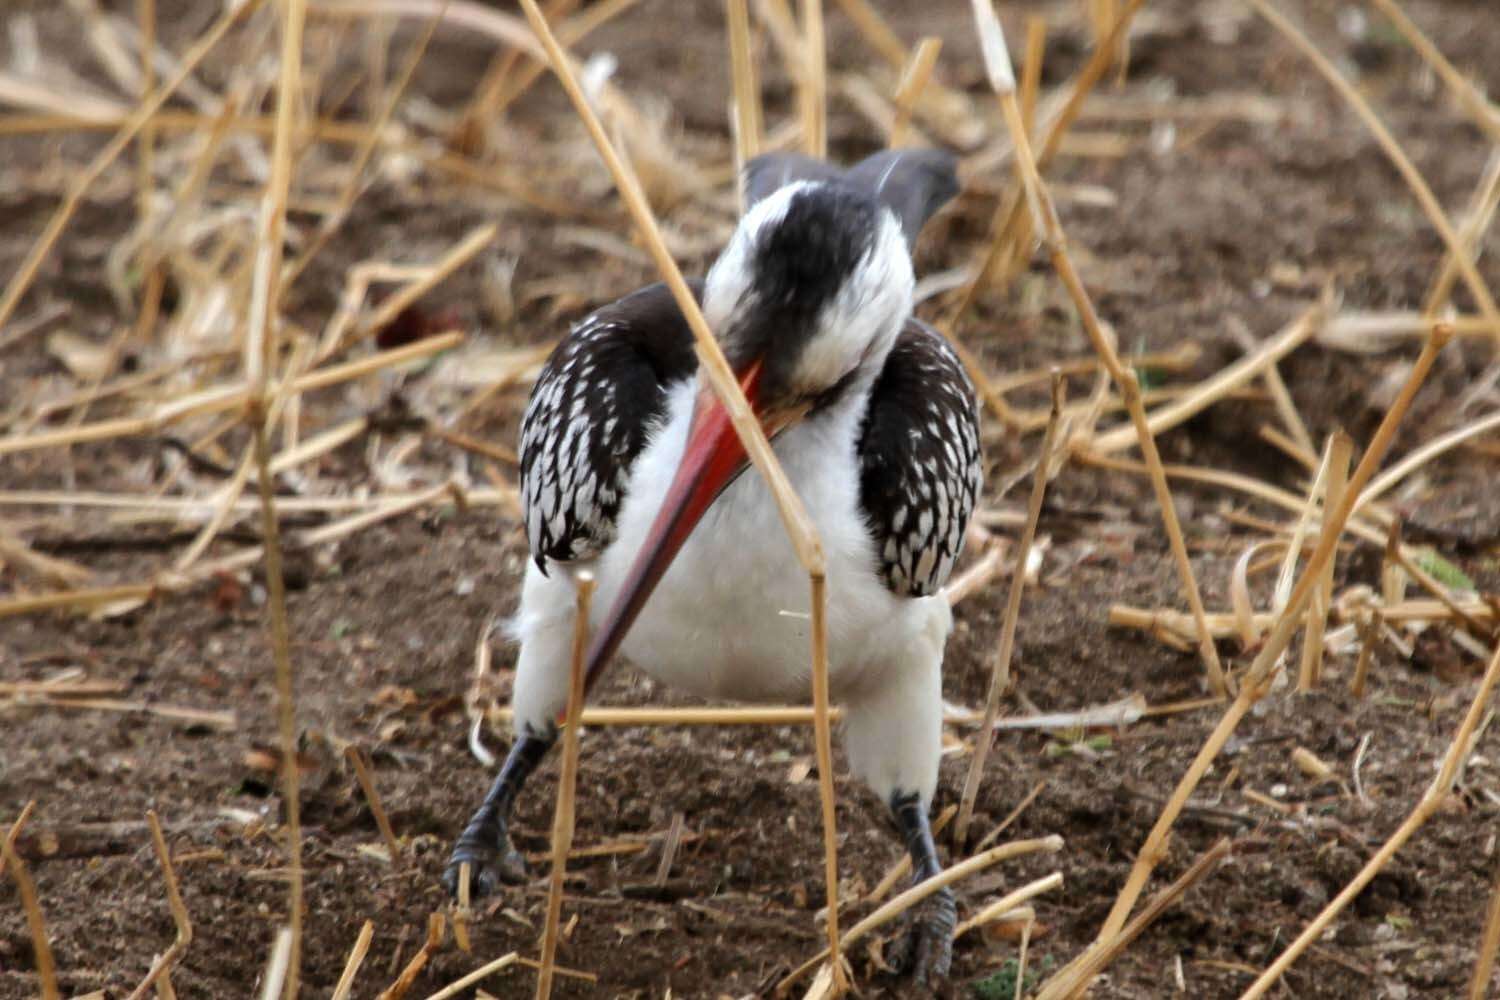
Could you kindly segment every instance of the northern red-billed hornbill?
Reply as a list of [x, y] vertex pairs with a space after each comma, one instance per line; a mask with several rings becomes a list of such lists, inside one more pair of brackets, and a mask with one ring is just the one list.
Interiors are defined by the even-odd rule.
[[[890, 805], [921, 881], [940, 869], [927, 818], [940, 752], [942, 657], [952, 619], [941, 589], [959, 553], [982, 480], [978, 421], [973, 389], [944, 338], [914, 318], [911, 246], [928, 218], [958, 190], [952, 157], [937, 151], [888, 151], [845, 170], [790, 153], [761, 156], [746, 167], [747, 213], [696, 293], [718, 341], [819, 532], [827, 563], [827, 619], [831, 691], [844, 710], [844, 739], [851, 767]], [[588, 568], [597, 579], [586, 675], [592, 683], [617, 650], [670, 686], [708, 698], [802, 701], [809, 690], [809, 587], [765, 482], [753, 473], [723, 408], [699, 373], [691, 332], [666, 287], [658, 283], [601, 308], [576, 327], [551, 356], [532, 391], [521, 434], [522, 498], [532, 558], [511, 633], [520, 643], [513, 702], [517, 739], [482, 805], [458, 839], [444, 880], [453, 886], [461, 863], [468, 862], [480, 893], [525, 875], [506, 829], [515, 796], [556, 738], [556, 721], [566, 704], [575, 601], [573, 569]], [[914, 925], [904, 962], [919, 979], [947, 972], [955, 914], [953, 896], [936, 894]]]

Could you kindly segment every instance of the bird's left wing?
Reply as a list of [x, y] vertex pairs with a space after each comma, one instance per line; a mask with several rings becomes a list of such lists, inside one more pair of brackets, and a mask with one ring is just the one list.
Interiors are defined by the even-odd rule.
[[939, 592], [952, 570], [963, 544], [968, 521], [976, 505], [983, 479], [977, 404], [972, 386], [954, 351], [937, 331], [915, 319], [908, 319], [874, 386], [858, 443], [861, 507], [874, 543], [879, 572], [887, 588], [900, 595], [925, 596]]
[[[691, 332], [668, 288], [658, 282], [603, 307], [583, 319], [557, 347], [537, 379], [523, 419], [520, 450], [522, 512], [533, 559], [545, 573], [548, 560], [565, 562], [597, 556], [616, 536], [616, 520], [635, 460], [666, 413], [668, 387], [693, 376], [698, 366]], [[701, 298], [701, 282], [691, 282], [695, 296]]]

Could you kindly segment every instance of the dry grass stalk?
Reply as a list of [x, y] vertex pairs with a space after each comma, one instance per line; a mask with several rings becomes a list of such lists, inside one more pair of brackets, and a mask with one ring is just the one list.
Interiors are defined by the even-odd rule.
[[[459, 121], [449, 141], [471, 153], [480, 153], [486, 144], [486, 123], [497, 119], [518, 92], [517, 88], [509, 87], [511, 74], [526, 56], [519, 47], [507, 45], [502, 52], [493, 56], [479, 84], [475, 89], [475, 96], [459, 117]], [[552, 0], [545, 11], [550, 21], [565, 17], [575, 7], [575, 0]], [[546, 67], [533, 59], [528, 66], [537, 72], [530, 79], [534, 81]]]
[[[211, 388], [158, 405], [148, 415], [113, 419], [35, 434], [0, 437], [0, 456], [25, 451], [155, 432], [189, 417], [225, 412], [245, 405], [248, 390], [245, 384], [231, 384]], [[311, 392], [365, 376], [449, 349], [462, 341], [465, 335], [455, 331], [426, 338], [404, 346], [298, 375], [292, 379], [290, 394]]]
[[350, 744], [345, 751], [345, 756], [353, 768], [359, 783], [368, 803], [388, 852], [393, 866], [400, 867], [400, 844], [394, 832], [375, 785], [365, 751], [356, 744]]
[[[155, 0], [137, 0], [137, 14], [141, 32], [140, 53], [140, 100], [144, 103], [149, 97], [155, 85], [155, 66], [152, 57], [155, 49], [157, 20]], [[143, 223], [149, 218], [151, 194], [153, 186], [153, 155], [155, 140], [155, 131], [148, 122], [142, 129], [137, 145], [137, 212], [139, 220]]]
[[[564, 45], [571, 47], [581, 42], [596, 30], [635, 6], [640, 0], [603, 0], [601, 2], [590, 4], [581, 12], [559, 26], [559, 35]], [[515, 75], [514, 81], [504, 88], [490, 110], [491, 119], [504, 114], [508, 108], [527, 92], [548, 68], [539, 52], [534, 59], [526, 61]], [[559, 12], [568, 13], [577, 5], [576, 0], [559, 0], [554, 5]], [[556, 17], [549, 8], [547, 15], [549, 22], [555, 21]]]
[[1358, 625], [1358, 637], [1360, 647], [1350, 684], [1351, 695], [1361, 699], [1365, 693], [1368, 671], [1381, 629], [1382, 614], [1379, 608], [1369, 610]]
[[[1333, 317], [1325, 327], [1316, 334], [1315, 341], [1323, 346], [1355, 354], [1376, 354], [1402, 347], [1412, 338], [1425, 337], [1434, 320], [1433, 316], [1410, 310], [1384, 310], [1372, 311], [1346, 310]], [[1491, 336], [1487, 321], [1481, 316], [1462, 314], [1443, 318], [1457, 337], [1490, 340]]]
[[275, 508], [274, 485], [270, 467], [269, 429], [261, 399], [252, 399], [246, 413], [253, 430], [259, 486], [270, 636], [274, 661], [288, 865], [290, 876], [288, 883], [289, 929], [291, 938], [286, 985], [286, 997], [295, 1000], [299, 987], [303, 899], [302, 854], [300, 815], [300, 776], [297, 764], [296, 701], [294, 668], [291, 660], [279, 520]]
[[973, 0], [987, 69], [1013, 141], [1027, 196], [1040, 220], [1053, 264], [1068, 291], [1091, 342], [1118, 387], [1131, 414], [1142, 452], [1152, 475], [1152, 481], [1184, 593], [1203, 637], [1198, 648], [1214, 693], [1225, 694], [1229, 685], [1214, 646], [1203, 621], [1205, 612], [1178, 521], [1168, 482], [1145, 414], [1136, 376], [1121, 365], [1113, 344], [1103, 330], [1092, 303], [1072, 263], [1058, 216], [1032, 154], [1014, 87], [1014, 79], [999, 22], [988, 0]]
[[1259, 437], [1279, 450], [1309, 471], [1314, 471], [1318, 464], [1319, 459], [1310, 442], [1305, 445], [1281, 430], [1269, 424], [1262, 424], [1257, 431]]
[[1081, 996], [1089, 983], [1176, 900], [1195, 884], [1203, 879], [1231, 850], [1231, 842], [1226, 838], [1219, 840], [1194, 862], [1179, 878], [1156, 894], [1130, 923], [1104, 947], [1093, 947], [1050, 979], [1037, 994], [1037, 1000], [1063, 1000]]
[[[1300, 451], [1312, 454], [1316, 449], [1311, 435], [1276, 364], [1272, 363], [1263, 369], [1261, 379], [1283, 424]], [[1237, 317], [1232, 317], [1228, 330], [1248, 354], [1257, 353], [1258, 347], [1248, 327], [1239, 321]]]
[[[841, 947], [846, 950], [861, 937], [895, 919], [939, 890], [1004, 860], [1039, 852], [1057, 853], [1064, 845], [1063, 837], [1054, 835], [1042, 838], [1017, 841], [991, 848], [975, 855], [909, 888], [883, 905], [845, 932], [841, 939]], [[776, 996], [785, 996], [791, 985], [828, 959], [829, 952], [824, 950], [783, 978], [775, 989]]]
[[16, 883], [17, 889], [26, 918], [33, 945], [35, 967], [43, 1000], [59, 1000], [60, 996], [56, 980], [55, 966], [42, 913], [39, 906], [34, 883], [22, 860], [16, 852], [13, 840], [18, 836], [22, 823], [30, 813], [32, 804], [28, 805], [0, 846], [0, 858]]
[[458, 887], [457, 898], [452, 909], [451, 918], [455, 942], [461, 951], [468, 953], [472, 950], [468, 930], [469, 921], [472, 915], [471, 900], [471, 863], [466, 861], [461, 863], [458, 878]]
[[[1266, 371], [1314, 336], [1323, 323], [1324, 311], [1320, 305], [1314, 305], [1306, 310], [1274, 336], [1260, 343], [1256, 349], [1197, 385], [1190, 393], [1151, 413], [1147, 421], [1151, 433], [1158, 434], [1183, 423]], [[1132, 428], [1123, 426], [1096, 436], [1090, 444], [1090, 449], [1100, 454], [1110, 454], [1127, 448], [1136, 442], [1137, 436]]]
[[1441, 806], [1452, 791], [1462, 763], [1472, 750], [1471, 738], [1485, 713], [1493, 690], [1500, 677], [1500, 646], [1497, 645], [1472, 701], [1445, 754], [1438, 774], [1413, 810], [1360, 871], [1242, 995], [1242, 1000], [1253, 1000], [1266, 994], [1296, 959], [1321, 936], [1328, 925], [1374, 878], [1400, 849]]
[[1047, 19], [1040, 15], [1028, 15], [1026, 22], [1026, 39], [1019, 98], [1023, 120], [1028, 136], [1035, 135], [1036, 109], [1040, 87], [1047, 32]]
[[427, 936], [422, 946], [402, 970], [394, 983], [379, 995], [378, 1000], [402, 1000], [433, 954], [441, 947], [445, 928], [445, 919], [441, 913], [431, 913], [428, 920]]
[[412, 47], [394, 85], [390, 87], [380, 108], [355, 153], [332, 211], [323, 216], [318, 228], [297, 257], [280, 276], [275, 293], [277, 302], [281, 301], [311, 261], [324, 247], [345, 221], [361, 189], [361, 181], [381, 135], [385, 130], [425, 53], [446, 8], [440, 10], [429, 19], [422, 34]]
[[[557, 976], [594, 984], [598, 982], [598, 974], [579, 970], [563, 966], [555, 966], [554, 971]], [[521, 956], [516, 959], [517, 964], [539, 970], [541, 962]], [[573, 926], [577, 921], [576, 915], [564, 930], [564, 934], [570, 934]]]
[[928, 36], [921, 40], [903, 70], [893, 98], [896, 114], [888, 138], [888, 147], [899, 148], [905, 141], [914, 109], [928, 83], [942, 48], [942, 39]]
[[449, 1000], [485, 978], [512, 965], [523, 963], [518, 952], [511, 952], [484, 965], [429, 996], [426, 1000]]
[[[1218, 469], [1172, 464], [1164, 467], [1169, 478], [1202, 483], [1235, 491], [1299, 514], [1305, 508], [1306, 498], [1270, 484], [1241, 474]], [[1075, 450], [1072, 456], [1076, 461], [1101, 468], [1144, 474], [1149, 473], [1144, 463], [1102, 456], [1087, 450]], [[1363, 540], [1378, 545], [1384, 544], [1384, 533], [1366, 522], [1351, 519], [1345, 530]]]
[[4, 876], [8, 863], [8, 858], [16, 849], [16, 844], [23, 828], [33, 812], [36, 805], [35, 800], [29, 800], [23, 808], [18, 816], [12, 823], [5, 837], [4, 851], [0, 853], [0, 876]]
[[1325, 517], [1318, 544], [1268, 638], [1242, 679], [1240, 691], [1183, 776], [1162, 811], [1137, 856], [1129, 876], [1091, 949], [1108, 948], [1118, 935], [1152, 871], [1164, 854], [1166, 839], [1188, 799], [1245, 714], [1265, 694], [1282, 655], [1300, 623], [1326, 563], [1332, 558], [1337, 540], [1351, 514], [1354, 501], [1384, 457], [1400, 423], [1448, 337], [1440, 328], [1430, 337], [1364, 453], [1341, 503]]
[[816, 158], [823, 159], [827, 154], [827, 117], [826, 48], [822, 0], [799, 0], [802, 39], [801, 44], [803, 71], [798, 80], [798, 97], [805, 152]]
[[81, 564], [35, 551], [21, 538], [0, 523], [0, 562], [8, 563], [16, 570], [34, 577], [50, 585], [61, 587], [79, 586], [93, 579], [93, 571]]
[[[260, 4], [261, 0], [243, 0], [223, 14], [184, 56], [176, 73], [139, 106], [115, 135], [71, 184], [67, 195], [0, 295], [0, 331], [4, 329], [47, 256], [81, 203], [85, 193], [132, 141], [144, 126], [237, 22]], [[0, 335], [0, 351], [9, 346], [13, 336]]]
[[1060, 887], [1064, 880], [1061, 872], [1055, 872], [1030, 882], [983, 907], [979, 912], [955, 928], [954, 937], [956, 939], [969, 931], [1011, 914], [1030, 900], [1043, 893]]
[[830, 703], [828, 673], [826, 608], [826, 579], [821, 572], [810, 576], [812, 628], [812, 686], [815, 750], [819, 773], [819, 784], [824, 840], [826, 921], [834, 995], [842, 995], [848, 987], [845, 979], [838, 920], [837, 824], [831, 745]]
[[261, 993], [261, 1000], [273, 1000], [282, 995], [287, 978], [291, 957], [293, 933], [289, 927], [282, 927], [278, 931], [268, 960]]
[[[1017, 227], [1026, 225], [1029, 233], [1029, 216], [1022, 210], [1023, 200], [1019, 189], [1013, 189], [1010, 195], [999, 204], [991, 220], [986, 248], [972, 269], [957, 302], [944, 319], [942, 327], [952, 335], [956, 334], [982, 287], [987, 285], [1000, 261], [1011, 259], [1011, 246], [1021, 246], [1027, 241], [1017, 235]], [[1130, 0], [1115, 21], [1108, 40], [1096, 46], [1087, 63], [1074, 79], [1068, 98], [1049, 128], [1037, 159], [1038, 169], [1045, 169], [1061, 148], [1062, 140], [1082, 109], [1085, 100], [1110, 64], [1111, 39], [1122, 36], [1144, 0]]]
[[1214, 694], [1221, 697], [1229, 693], [1229, 685], [1205, 621], [1205, 611], [1188, 555], [1163, 465], [1153, 437], [1147, 425], [1135, 371], [1125, 371], [1122, 385], [1126, 401], [1132, 415], [1156, 494], [1181, 583], [1200, 636], [1198, 651], [1206, 666], [1210, 686]]
[[640, 234], [694, 335], [703, 377], [717, 394], [751, 460], [770, 487], [801, 565], [810, 572], [823, 573], [824, 558], [810, 519], [790, 485], [703, 315], [668, 249], [637, 180], [621, 160], [582, 91], [568, 59], [537, 10], [534, 0], [521, 0], [528, 19], [563, 86], [607, 166]]
[[542, 955], [535, 996], [539, 1000], [548, 1000], [552, 990], [566, 862], [573, 839], [575, 822], [574, 807], [578, 767], [581, 718], [586, 691], [585, 684], [585, 662], [587, 655], [590, 609], [595, 580], [591, 572], [581, 571], [574, 575], [575, 607], [569, 690], [561, 750], [562, 759], [551, 836], [552, 859], [542, 946]]
[[495, 224], [489, 223], [475, 228], [425, 272], [423, 276], [413, 281], [388, 298], [359, 328], [353, 336], [330, 343], [325, 340], [318, 356], [320, 360], [350, 344], [365, 339], [390, 323], [404, 310], [416, 302], [429, 291], [471, 260], [494, 240], [499, 228]]
[[[1336, 547], [1334, 556], [1327, 561], [1310, 603], [1299, 672], [1298, 691], [1307, 692], [1315, 689], [1320, 679], [1324, 652], [1324, 639], [1328, 616], [1332, 602], [1336, 556]], [[1342, 503], [1353, 446], [1352, 439], [1341, 430], [1331, 436], [1328, 447], [1327, 473], [1323, 488], [1322, 509], [1325, 515]], [[1294, 547], [1300, 548], [1300, 544], [1294, 543]]]
[[63, 608], [91, 608], [123, 600], [147, 598], [157, 590], [156, 584], [145, 583], [71, 590], [55, 593], [15, 598], [0, 603], [0, 619], [14, 617]]
[[[252, 397], [262, 395], [274, 361], [277, 342], [275, 328], [283, 259], [285, 221], [293, 169], [292, 158], [293, 126], [301, 96], [301, 66], [305, 0], [288, 0], [282, 5], [278, 90], [270, 174], [261, 206], [244, 350], [244, 370]], [[287, 994], [296, 996], [298, 985], [298, 926], [294, 924], [294, 938]]]
[[[1469, 208], [1460, 224], [1460, 234], [1466, 247], [1472, 252], [1477, 252], [1480, 236], [1487, 230], [1500, 203], [1500, 145], [1493, 149], [1479, 181]], [[1456, 263], [1452, 255], [1445, 252], [1443, 261], [1423, 301], [1422, 316], [1433, 319], [1447, 304], [1458, 275]]]
[[[219, 489], [213, 512], [192, 542], [174, 562], [174, 571], [184, 572], [202, 556], [229, 518], [234, 504], [240, 497], [255, 465], [254, 444], [247, 447], [230, 480]], [[297, 344], [287, 365], [287, 376], [279, 381], [265, 409], [265, 421], [268, 435], [282, 418], [293, 396], [294, 381], [291, 376], [303, 369], [308, 356], [306, 342]]]
[[1445, 244], [1488, 326], [1493, 337], [1500, 342], [1500, 311], [1465, 245], [1421, 174], [1362, 95], [1338, 70], [1306, 35], [1265, 0], [1244, 0], [1251, 6], [1309, 60], [1364, 123], [1402, 177]]
[[[1380, 617], [1387, 622], [1429, 621], [1459, 622], [1470, 616], [1477, 622], [1496, 621], [1494, 611], [1481, 601], [1454, 602], [1463, 612], [1462, 617], [1439, 600], [1408, 600], [1395, 605], [1388, 605], [1379, 609]], [[1192, 618], [1183, 612], [1158, 609], [1145, 609], [1122, 605], [1112, 605], [1109, 611], [1109, 623], [1114, 626], [1138, 629], [1159, 636], [1163, 633], [1181, 638], [1186, 641], [1196, 641], [1197, 635]], [[1213, 613], [1208, 616], [1208, 624], [1215, 638], [1231, 638], [1237, 636], [1240, 625], [1237, 615], [1230, 613]], [[1280, 615], [1256, 612], [1253, 617], [1254, 627], [1261, 632], [1274, 625]]]
[[9, 697], [31, 695], [47, 695], [53, 697], [86, 697], [94, 695], [118, 694], [126, 690], [127, 685], [123, 682], [82, 680], [76, 681], [49, 681], [36, 681], [0, 682], [0, 697]]
[[1500, 946], [1500, 867], [1497, 867], [1489, 902], [1486, 911], [1486, 919], [1469, 985], [1468, 1000], [1484, 1000], [1489, 996], [1496, 953]]
[[1025, 907], [1015, 912], [1021, 915], [1024, 922], [1022, 928], [1021, 939], [1018, 951], [1017, 972], [1013, 1000], [1022, 1000], [1026, 982], [1026, 974], [1029, 943], [1035, 927], [1035, 911], [1030, 907]]
[[[694, 707], [585, 707], [582, 716], [583, 726], [649, 727], [654, 726], [780, 726], [813, 724], [817, 713], [813, 706], [764, 706]], [[948, 707], [944, 713], [944, 723], [956, 726], [976, 726], [982, 722], [982, 712]], [[1444, 617], [1443, 607], [1435, 602], [1416, 602], [1407, 613], [1408, 618]], [[507, 725], [514, 719], [510, 707], [494, 706], [486, 710], [485, 717], [490, 724]], [[1125, 624], [1140, 627], [1142, 618], [1149, 618], [1152, 613], [1130, 608], [1119, 608]], [[842, 708], [829, 706], [828, 716], [832, 723], [842, 720]], [[1216, 628], [1233, 626], [1220, 621], [1230, 616], [1214, 616], [1210, 622]], [[1002, 725], [1026, 720], [1003, 720]]]
[[155, 960], [146, 977], [129, 996], [128, 1000], [142, 1000], [155, 983], [168, 983], [171, 971], [193, 940], [193, 931], [190, 918], [182, 899], [176, 875], [157, 814], [153, 810], [147, 812], [153, 845], [163, 872], [169, 906], [177, 932], [175, 939], [169, 948]]
[[752, 50], [747, 0], [725, 0], [735, 116], [736, 160], [741, 167], [761, 151], [764, 125], [762, 121], [761, 100]]
[[[158, 497], [148, 494], [120, 494], [89, 492], [72, 493], [65, 491], [0, 491], [0, 506], [68, 505], [126, 512], [119, 516], [123, 523], [148, 523], [159, 521], [191, 520], [196, 510], [201, 513], [202, 501], [188, 497]], [[417, 492], [393, 492], [364, 497], [287, 497], [279, 499], [278, 509], [287, 512], [338, 512], [354, 510], [362, 511], [414, 502], [446, 491], [449, 487], [445, 484], [432, 490]], [[466, 491], [466, 499], [472, 506], [501, 506], [510, 504], [510, 492], [497, 488], [478, 488]], [[235, 506], [237, 510], [257, 510], [259, 498], [242, 498]], [[282, 471], [281, 461], [289, 453], [283, 453], [273, 460], [272, 472]], [[310, 448], [319, 439], [309, 439], [299, 449]]]
[[1488, 136], [1491, 142], [1500, 144], [1500, 112], [1471, 81], [1461, 74], [1405, 13], [1394, 0], [1370, 0], [1371, 4], [1383, 12], [1406, 40], [1431, 67], [1452, 92], [1475, 125]]
[[865, 0], [837, 0], [840, 7], [869, 45], [894, 69], [900, 70], [909, 61], [906, 46], [876, 10]]
[[1481, 435], [1500, 428], [1500, 409], [1482, 417], [1430, 441], [1415, 450], [1373, 480], [1360, 497], [1355, 507], [1356, 513], [1363, 510], [1425, 463], [1459, 445]]
[[374, 927], [373, 921], [367, 919], [363, 924], [347, 959], [343, 970], [331, 996], [331, 1000], [348, 1000], [352, 992], [354, 981], [367, 955], [373, 937]]
[[993, 726], [999, 710], [1000, 700], [1010, 683], [1010, 667], [1026, 574], [1026, 567], [1045, 495], [1066, 389], [1061, 373], [1054, 368], [1051, 387], [1051, 413], [1040, 449], [1027, 511], [1027, 520], [1017, 547], [999, 646], [988, 689], [984, 717], [962, 791], [960, 807], [954, 833], [954, 844], [961, 846], [967, 842], [968, 830], [989, 750], [994, 739]]
[[[686, 707], [682, 708], [626, 707], [591, 707], [583, 709], [582, 722], [583, 726], [621, 726], [628, 727], [668, 725], [701, 726], [719, 726], [742, 725], [754, 726], [811, 724], [815, 715], [811, 706]], [[497, 706], [486, 713], [490, 723], [506, 724], [512, 717], [510, 708]], [[842, 718], [841, 709], [834, 707], [829, 712], [830, 719], [837, 722]]]
[[[1080, 72], [1070, 93], [1050, 127], [1036, 159], [1040, 169], [1045, 169], [1062, 149], [1068, 130], [1083, 110], [1083, 102], [1111, 66], [1119, 63], [1120, 54], [1128, 35], [1128, 27], [1140, 5], [1139, 0], [1133, 0], [1117, 13], [1112, 9], [1107, 14], [1108, 26], [1103, 19], [1099, 22], [1095, 46], [1089, 61]], [[995, 231], [1001, 240], [994, 262], [1006, 264], [1000, 279], [1009, 283], [1028, 258], [1028, 247], [1033, 235], [1034, 214], [1021, 211], [1022, 201], [1018, 199], [1010, 205], [1004, 223]]]

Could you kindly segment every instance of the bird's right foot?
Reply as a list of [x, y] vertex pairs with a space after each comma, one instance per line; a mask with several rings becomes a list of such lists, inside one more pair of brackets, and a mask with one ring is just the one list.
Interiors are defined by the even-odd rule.
[[454, 898], [458, 897], [462, 865], [469, 864], [471, 897], [477, 898], [492, 894], [503, 884], [521, 884], [528, 880], [528, 872], [524, 858], [513, 846], [503, 823], [499, 821], [484, 821], [476, 817], [457, 840], [442, 877], [443, 884]]

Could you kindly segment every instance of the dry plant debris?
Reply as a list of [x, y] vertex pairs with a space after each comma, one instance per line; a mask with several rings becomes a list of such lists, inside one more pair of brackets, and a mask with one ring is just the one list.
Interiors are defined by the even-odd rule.
[[[482, 626], [483, 686], [471, 722], [503, 724], [508, 655], [487, 624], [514, 594], [517, 457], [509, 444], [531, 379], [566, 319], [653, 277], [650, 264], [700, 272], [729, 231], [738, 208], [734, 166], [762, 149], [826, 149], [842, 160], [873, 145], [940, 141], [963, 155], [968, 192], [920, 253], [932, 280], [922, 311], [956, 338], [992, 420], [988, 506], [954, 587], [944, 805], [961, 845], [950, 863], [968, 926], [960, 972], [972, 982], [1015, 962], [1012, 995], [1073, 996], [1103, 974], [1119, 996], [1157, 996], [1169, 978], [1192, 995], [1257, 996], [1286, 980], [1299, 995], [1487, 995], [1500, 936], [1492, 827], [1500, 806], [1488, 723], [1500, 633], [1500, 328], [1493, 219], [1500, 202], [1492, 23], [1429, 3], [1372, 0], [1335, 21], [1308, 4], [957, 4], [915, 12], [865, 0], [731, 0], [686, 14], [663, 3], [543, 5], [562, 48], [548, 49], [523, 19], [463, 0], [88, 4], [11, 15], [0, 60], [0, 726], [21, 735], [0, 765], [0, 995], [216, 995], [230, 982], [204, 971], [209, 954], [262, 994], [507, 995], [555, 975], [555, 994], [734, 995], [770, 988], [820, 946], [839, 950], [864, 990], [891, 988], [858, 940], [914, 901], [888, 853], [864, 841], [875, 811], [845, 795], [826, 702], [781, 708], [664, 705], [630, 677], [581, 726], [575, 841], [546, 850], [550, 807], [522, 811], [528, 855], [545, 865], [549, 892], [533, 884], [454, 919], [448, 947], [434, 860], [477, 770], [467, 759], [458, 690]], [[593, 140], [618, 152], [613, 183], [546, 72], [551, 60], [598, 120]], [[822, 560], [788, 493], [786, 520], [818, 594]], [[1230, 923], [1208, 894], [1296, 935], [1278, 942]], [[247, 747], [274, 747], [279, 791], [243, 763]], [[988, 846], [1013, 824], [1046, 864]], [[588, 947], [629, 954], [637, 972], [579, 960]], [[823, 965], [814, 992], [841, 990], [845, 961]], [[1004, 28], [1025, 42], [1019, 82], [1009, 70]], [[751, 440], [761, 471], [778, 479], [764, 440]], [[702, 65], [723, 66], [722, 80], [698, 93]], [[1029, 505], [1005, 490], [1032, 476]]]

